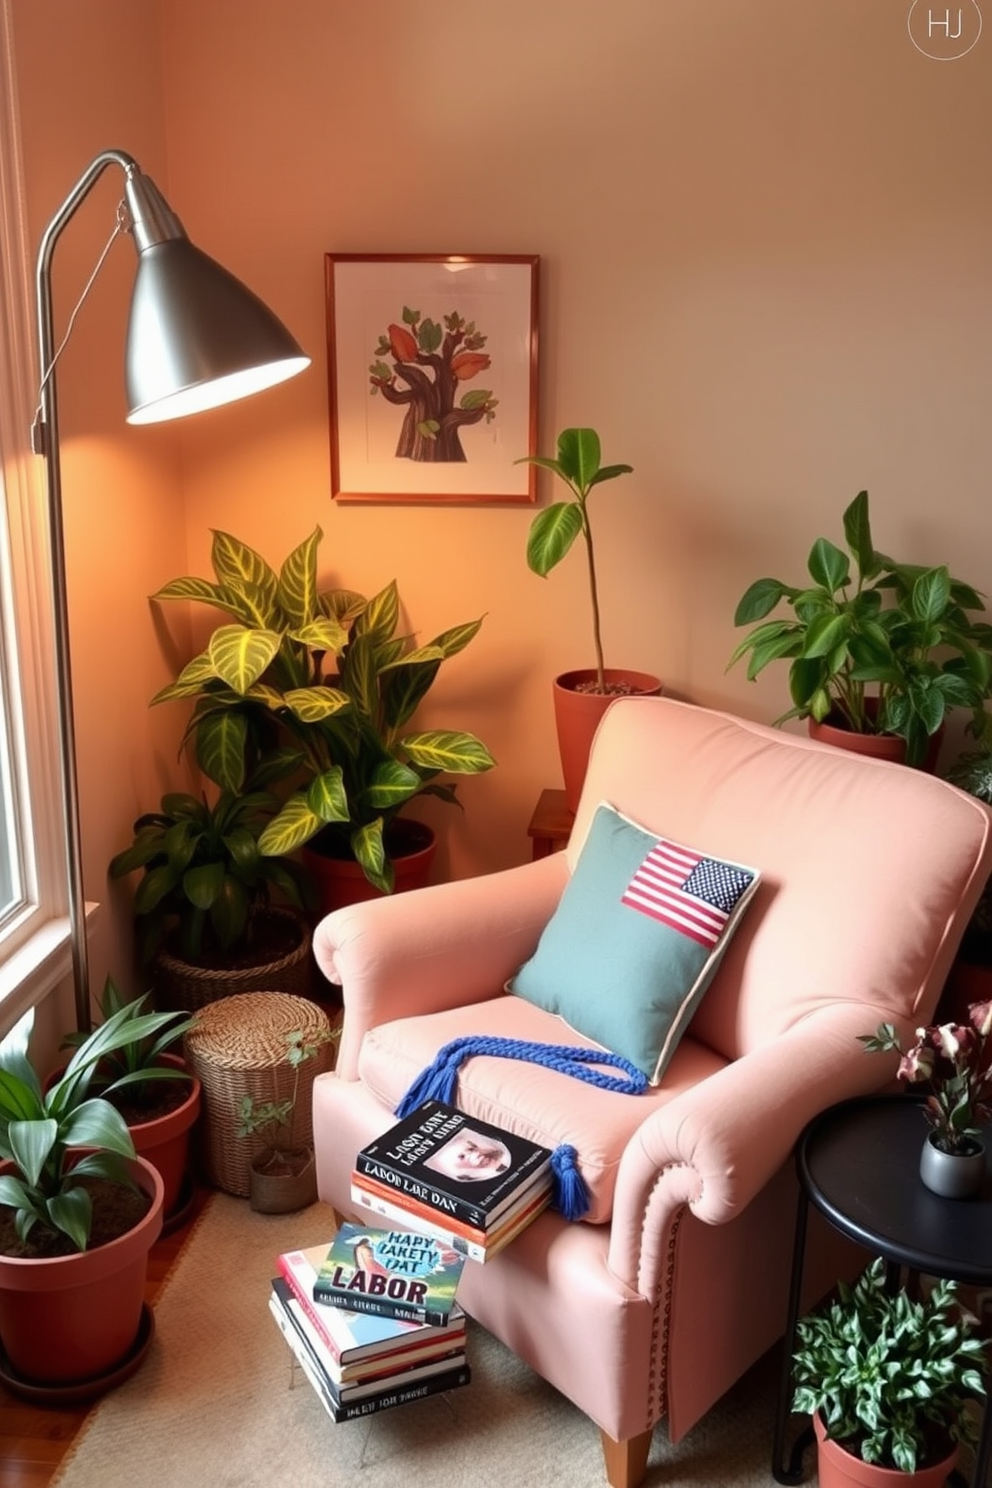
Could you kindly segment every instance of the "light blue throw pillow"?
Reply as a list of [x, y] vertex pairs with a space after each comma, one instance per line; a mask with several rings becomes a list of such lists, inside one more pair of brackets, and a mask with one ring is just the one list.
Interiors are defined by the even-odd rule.
[[759, 881], [758, 869], [711, 857], [647, 831], [603, 803], [598, 808], [569, 883], [532, 956], [508, 983], [508, 990], [556, 1015], [593, 1042], [630, 1060], [657, 1084], [709, 983]]

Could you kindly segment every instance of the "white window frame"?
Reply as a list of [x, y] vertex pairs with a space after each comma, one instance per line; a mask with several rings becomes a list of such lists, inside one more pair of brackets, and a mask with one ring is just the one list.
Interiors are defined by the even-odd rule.
[[0, 459], [2, 466], [0, 513], [0, 636], [7, 686], [5, 695], [12, 748], [11, 775], [20, 818], [18, 847], [24, 899], [0, 929], [0, 1037], [71, 972], [61, 781], [58, 753], [58, 697], [55, 670], [46, 496], [42, 462], [30, 451], [30, 432], [38, 384], [34, 325], [33, 264], [28, 242], [12, 32], [12, 0], [0, 0]]

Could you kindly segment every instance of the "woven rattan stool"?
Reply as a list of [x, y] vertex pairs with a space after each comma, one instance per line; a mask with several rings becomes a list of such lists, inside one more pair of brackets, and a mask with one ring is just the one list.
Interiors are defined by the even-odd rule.
[[237, 1197], [249, 1195], [249, 1161], [263, 1147], [260, 1138], [237, 1136], [240, 1103], [246, 1094], [259, 1102], [287, 1100], [292, 1094], [294, 1073], [287, 1061], [288, 1035], [300, 1030], [306, 1042], [319, 1043], [317, 1055], [300, 1066], [293, 1135], [294, 1144], [302, 1146], [312, 1143], [312, 1087], [315, 1076], [333, 1066], [335, 1054], [329, 1019], [322, 1009], [306, 999], [279, 992], [251, 992], [218, 999], [199, 1010], [196, 1026], [185, 1035], [185, 1055], [202, 1086], [202, 1105], [198, 1131], [200, 1163], [206, 1180]]

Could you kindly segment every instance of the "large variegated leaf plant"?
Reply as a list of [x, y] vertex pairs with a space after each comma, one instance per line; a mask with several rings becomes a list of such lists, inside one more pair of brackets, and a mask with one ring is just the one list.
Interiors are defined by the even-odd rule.
[[247, 781], [289, 784], [282, 808], [257, 839], [262, 854], [285, 856], [320, 833], [338, 838], [358, 861], [371, 882], [388, 893], [393, 887], [393, 872], [384, 835], [391, 817], [418, 793], [429, 792], [457, 805], [455, 787], [438, 776], [486, 772], [496, 762], [477, 736], [463, 731], [410, 729], [412, 718], [444, 661], [460, 652], [478, 634], [481, 619], [454, 627], [419, 647], [410, 636], [397, 635], [401, 609], [395, 581], [369, 600], [350, 590], [319, 589], [316, 560], [322, 533], [318, 526], [288, 557], [277, 574], [258, 553], [229, 534], [215, 531], [212, 552], [215, 582], [189, 577], [172, 581], [153, 596], [156, 601], [191, 600], [209, 604], [230, 616], [175, 680], [151, 701], [195, 700], [184, 742], [192, 745], [200, 770], [223, 789], [237, 793]]

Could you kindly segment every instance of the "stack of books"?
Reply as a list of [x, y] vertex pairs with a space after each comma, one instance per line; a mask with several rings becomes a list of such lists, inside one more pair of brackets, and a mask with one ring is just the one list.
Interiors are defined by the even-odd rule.
[[517, 1236], [551, 1201], [553, 1180], [550, 1149], [437, 1101], [428, 1101], [357, 1154], [350, 1190], [353, 1203], [390, 1222], [429, 1234], [472, 1261], [485, 1262]]
[[468, 1384], [471, 1376], [466, 1354], [466, 1319], [454, 1296], [463, 1258], [416, 1232], [343, 1225], [331, 1243], [286, 1253], [278, 1258], [279, 1275], [272, 1280], [269, 1307], [280, 1331], [328, 1414], [336, 1422], [364, 1416]]

